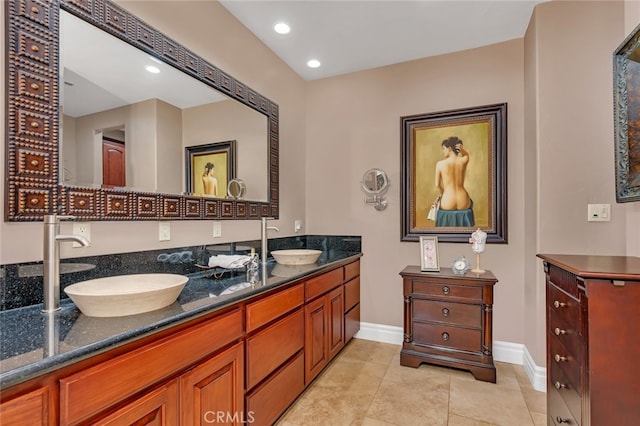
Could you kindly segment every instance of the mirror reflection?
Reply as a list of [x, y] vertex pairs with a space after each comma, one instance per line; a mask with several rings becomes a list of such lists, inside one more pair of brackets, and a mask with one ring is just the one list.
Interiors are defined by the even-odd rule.
[[[235, 176], [246, 182], [246, 200], [268, 201], [268, 121], [266, 116], [220, 93], [195, 79], [68, 13], [61, 10], [60, 23], [60, 90], [61, 114], [60, 179], [63, 184], [94, 187], [120, 187], [139, 191], [181, 194], [186, 191], [185, 148], [231, 140], [237, 141]], [[224, 190], [213, 196], [223, 199], [227, 194]]]

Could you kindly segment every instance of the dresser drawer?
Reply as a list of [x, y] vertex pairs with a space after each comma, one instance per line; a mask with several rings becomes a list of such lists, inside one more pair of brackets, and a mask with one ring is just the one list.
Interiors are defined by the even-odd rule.
[[413, 280], [412, 291], [415, 294], [423, 295], [442, 300], [450, 300], [474, 303], [472, 302], [481, 303], [482, 301], [482, 287], [472, 286], [452, 285], [454, 284], [419, 281]]
[[442, 325], [415, 322], [413, 325], [413, 343], [417, 345], [433, 345], [452, 348], [464, 351], [481, 352], [481, 331]]
[[549, 284], [547, 287], [547, 301], [549, 309], [553, 312], [553, 315], [562, 319], [566, 323], [570, 325], [575, 329], [579, 329], [580, 319], [580, 306], [578, 301], [565, 292], [553, 285]]
[[549, 376], [548, 388], [553, 388], [560, 396], [572, 414], [573, 418], [579, 421], [581, 420], [581, 408], [582, 402], [580, 393], [563, 373], [559, 365], [555, 363], [550, 363], [550, 368], [548, 372]]
[[571, 352], [561, 344], [558, 338], [554, 335], [549, 335], [549, 364], [555, 364], [559, 367], [575, 389], [580, 389], [580, 363], [581, 357]]
[[460, 325], [477, 328], [481, 328], [481, 317], [482, 313], [480, 305], [475, 305], [419, 299], [413, 298], [413, 320], [439, 322], [449, 324]]
[[558, 391], [554, 388], [548, 388], [547, 401], [548, 426], [579, 426], [580, 424], [573, 416], [561, 397]]
[[577, 329], [551, 313], [548, 323], [548, 333], [555, 338], [578, 359], [581, 359], [581, 340]]

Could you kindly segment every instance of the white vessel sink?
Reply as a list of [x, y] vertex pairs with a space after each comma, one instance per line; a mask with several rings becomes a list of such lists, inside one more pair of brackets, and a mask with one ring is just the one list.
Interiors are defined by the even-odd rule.
[[132, 274], [101, 278], [80, 282], [69, 286], [64, 289], [65, 293], [70, 297], [83, 314], [93, 317], [115, 317], [138, 314], [163, 308], [175, 302], [188, 280], [188, 277], [175, 274]]
[[318, 250], [304, 249], [289, 249], [287, 250], [276, 250], [271, 252], [277, 263], [285, 265], [303, 265], [312, 264], [316, 262], [322, 251]]

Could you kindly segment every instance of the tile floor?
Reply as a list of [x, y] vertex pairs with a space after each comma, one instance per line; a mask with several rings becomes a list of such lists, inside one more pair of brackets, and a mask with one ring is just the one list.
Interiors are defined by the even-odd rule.
[[491, 425], [510, 426], [530, 426], [546, 425], [546, 394], [533, 389], [522, 366], [505, 363], [497, 363], [497, 384], [476, 381], [470, 373], [465, 371], [423, 364], [417, 369], [399, 366], [400, 346], [354, 338], [279, 420], [277, 426], [339, 426], [344, 425], [377, 426], [393, 425], [400, 426], [487, 426]]

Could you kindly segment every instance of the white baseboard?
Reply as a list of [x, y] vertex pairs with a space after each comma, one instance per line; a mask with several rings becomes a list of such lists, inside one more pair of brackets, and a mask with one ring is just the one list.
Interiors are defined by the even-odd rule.
[[[524, 345], [510, 342], [493, 341], [493, 357], [495, 361], [504, 362], [523, 366], [534, 389], [541, 391], [546, 391], [546, 368], [537, 366]], [[360, 329], [354, 337], [357, 338], [399, 345], [402, 345], [404, 332], [402, 327], [384, 325], [371, 323], [361, 322]]]

